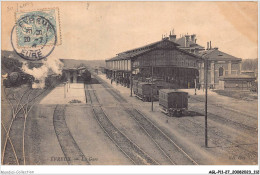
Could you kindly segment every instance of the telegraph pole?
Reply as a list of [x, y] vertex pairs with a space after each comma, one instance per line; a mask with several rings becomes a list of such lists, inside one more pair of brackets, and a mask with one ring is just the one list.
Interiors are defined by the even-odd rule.
[[205, 63], [204, 67], [205, 69], [204, 73], [205, 71], [205, 77], [204, 75], [205, 79], [205, 146], [207, 149], [208, 145], [208, 136], [207, 131], [208, 133], [207, 128], [207, 97], [208, 81], [208, 59], [206, 56], [205, 60], [204, 65]]
[[196, 85], [197, 87], [196, 77], [194, 80], [195, 86], [194, 84], [195, 88], [195, 94], [193, 95], [197, 95], [196, 92], [196, 87], [197, 89]]
[[64, 82], [64, 98], [66, 98], [66, 82]]

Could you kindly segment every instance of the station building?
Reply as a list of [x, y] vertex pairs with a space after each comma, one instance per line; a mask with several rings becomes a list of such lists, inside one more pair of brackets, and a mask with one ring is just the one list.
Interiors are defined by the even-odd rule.
[[[241, 73], [241, 63], [242, 59], [240, 58], [235, 57], [229, 54], [225, 53], [221, 51], [216, 47], [212, 49], [211, 42], [207, 42], [207, 47], [206, 49], [203, 47], [197, 44], [196, 34], [188, 35], [187, 33], [186, 35], [182, 35], [179, 39], [176, 39], [176, 43], [179, 44], [179, 48], [186, 50], [197, 55], [203, 59], [207, 59], [208, 65], [208, 84], [210, 88], [215, 89], [223, 89], [223, 81], [220, 86], [220, 80], [226, 80], [230, 78], [228, 77], [233, 77], [233, 79], [237, 77], [237, 81], [240, 82], [241, 78], [238, 77]], [[204, 86], [204, 80], [205, 74], [204, 76], [205, 71], [204, 64], [206, 62], [200, 62], [199, 65], [199, 85]], [[250, 80], [251, 82], [251, 79], [247, 79]]]
[[176, 34], [170, 33], [169, 37], [162, 37], [162, 40], [137, 48], [120, 53], [119, 53], [114, 57], [106, 60], [106, 73], [107, 77], [128, 87], [130, 86], [131, 72], [133, 73], [134, 79], [141, 79], [149, 78], [153, 75], [154, 79], [163, 79], [164, 81], [174, 85], [173, 88], [194, 88], [196, 82], [197, 86], [204, 87], [205, 68], [204, 65], [206, 59], [208, 66], [208, 84], [210, 88], [219, 88], [223, 89], [223, 83], [219, 86], [220, 80], [227, 80], [223, 77], [232, 75], [232, 77], [241, 75], [241, 63], [242, 59], [233, 56], [223, 52], [216, 48], [211, 48], [211, 42], [208, 42], [206, 49], [198, 44], [197, 43], [196, 35], [183, 35], [179, 38], [176, 38]]
[[[225, 77], [229, 77], [232, 75], [233, 79], [241, 74], [241, 63], [242, 59], [233, 56], [228, 54], [221, 51], [217, 48], [211, 48], [211, 46], [209, 46], [209, 48], [204, 51], [200, 52], [198, 55], [208, 60], [208, 83], [210, 86], [210, 88], [217, 89], [222, 89], [222, 84], [220, 87], [220, 79], [224, 79]], [[201, 63], [199, 71], [200, 73], [199, 80], [200, 82], [204, 82], [204, 76], [205, 78], [204, 71], [204, 63]]]
[[151, 77], [153, 73], [153, 78], [158, 78], [162, 79], [166, 82], [172, 83], [178, 88], [185, 88], [194, 87], [195, 82], [196, 78], [198, 81], [199, 71], [199, 63], [203, 62], [201, 57], [178, 47], [179, 45], [171, 40], [168, 36], [159, 41], [134, 49], [130, 50], [117, 54], [117, 56], [110, 59], [106, 60], [106, 71], [107, 77], [119, 82], [120, 83], [129, 87], [130, 83], [131, 70], [132, 71], [135, 79], [142, 78], [142, 79]]

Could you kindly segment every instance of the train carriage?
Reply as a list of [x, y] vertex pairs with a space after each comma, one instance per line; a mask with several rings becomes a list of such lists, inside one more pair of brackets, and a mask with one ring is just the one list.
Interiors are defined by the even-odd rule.
[[[149, 83], [145, 82], [139, 82], [137, 88], [138, 86], [137, 91], [138, 91], [137, 93], [137, 97], [138, 97], [144, 101], [151, 101], [152, 97], [152, 90], [153, 90], [153, 100], [155, 100], [154, 96], [157, 94], [157, 91], [154, 85], [154, 84]], [[150, 88], [154, 88], [152, 89]]]
[[159, 105], [161, 109], [162, 112], [165, 113], [170, 116], [178, 116], [182, 115], [183, 111], [188, 110], [188, 94], [187, 92], [183, 92], [172, 89], [162, 89], [160, 90], [159, 91]]

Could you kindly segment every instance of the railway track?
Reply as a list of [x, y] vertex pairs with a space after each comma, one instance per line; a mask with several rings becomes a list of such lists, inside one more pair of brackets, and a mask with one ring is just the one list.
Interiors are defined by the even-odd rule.
[[[103, 110], [101, 106], [97, 106], [98, 103], [99, 105], [99, 101], [95, 93], [95, 90], [90, 90], [87, 86], [85, 89], [85, 93], [87, 94], [92, 105], [92, 107], [93, 113], [98, 123], [102, 129], [107, 135], [123, 153], [136, 165], [158, 165], [159, 163], [154, 160], [146, 153], [132, 141], [125, 135], [116, 127], [113, 124], [107, 116]], [[90, 87], [92, 86], [90, 85], [86, 85]]]
[[94, 77], [98, 79], [99, 79], [100, 82], [106, 89], [121, 105], [126, 113], [128, 113], [135, 120], [148, 136], [156, 145], [168, 159], [173, 165], [198, 165], [198, 163], [193, 159], [177, 144], [161, 130], [146, 117], [144, 115], [134, 108], [130, 108], [125, 106], [123, 102], [127, 102], [128, 101], [115, 91], [110, 88], [106, 83], [101, 83], [101, 82], [105, 82], [100, 78], [96, 76]]
[[110, 87], [110, 85], [109, 85], [100, 78], [97, 76], [93, 74], [92, 74], [100, 83], [116, 100], [121, 103], [127, 103], [127, 100], [120, 95], [119, 94], [119, 93], [115, 91], [115, 90]]
[[[211, 113], [213, 112], [208, 112], [208, 117], [212, 120], [217, 122], [221, 122], [224, 123], [229, 124], [238, 128], [239, 129], [243, 128], [244, 129], [249, 130], [249, 131], [257, 133], [257, 127], [250, 126], [236, 121], [230, 120], [232, 119], [228, 119], [224, 117]], [[193, 98], [192, 100], [201, 102], [205, 102], [204, 101]], [[192, 109], [197, 112], [201, 112], [203, 111], [196, 109]], [[222, 108], [220, 107], [216, 105], [210, 105], [212, 106]], [[237, 112], [235, 112], [240, 115], [242, 114]], [[229, 111], [234, 112], [233, 110], [229, 110]], [[224, 109], [220, 109], [222, 110]], [[226, 108], [225, 110], [227, 110]], [[243, 113], [242, 115], [244, 115]]]
[[53, 123], [55, 132], [58, 139], [58, 141], [65, 157], [64, 157], [68, 164], [71, 165], [88, 165], [90, 164], [85, 155], [84, 155], [74, 139], [67, 125], [64, 117], [65, 115], [65, 110], [66, 106], [64, 105], [57, 105], [54, 111], [53, 118]]
[[23, 159], [21, 155], [20, 157], [15, 148], [15, 147], [19, 146], [14, 142], [16, 141], [15, 139], [13, 144], [13, 142], [10, 134], [14, 123], [17, 118], [18, 114], [20, 113], [20, 109], [18, 109], [21, 104], [23, 100], [23, 98], [27, 93], [30, 90], [28, 89], [24, 91], [19, 99], [19, 100], [15, 97], [16, 95], [16, 93], [12, 93], [12, 97], [14, 98], [9, 98], [9, 94], [6, 93], [6, 89], [4, 89], [4, 91], [5, 97], [9, 104], [12, 109], [12, 115], [9, 127], [7, 128], [4, 123], [4, 121], [1, 121], [3, 127], [6, 135], [2, 154], [2, 164], [15, 164], [19, 165], [20, 164], [20, 160], [24, 160]]
[[[47, 88], [43, 90], [38, 90], [30, 89], [30, 88], [26, 90], [20, 95], [19, 101], [17, 97], [18, 95], [19, 97], [19, 91], [15, 92], [12, 93], [12, 98], [10, 99], [5, 90], [4, 88], [4, 90], [7, 100], [12, 109], [12, 118], [9, 126], [7, 128], [5, 125], [2, 120], [1, 122], [6, 134], [6, 136], [2, 153], [2, 164], [15, 164], [19, 165], [22, 164], [26, 165], [25, 142], [26, 120], [32, 108], [37, 102], [38, 98], [42, 96], [47, 92], [48, 92], [49, 88]], [[14, 133], [15, 131], [15, 134], [11, 134]], [[21, 143], [20, 141], [21, 138]]]
[[[219, 108], [221, 108], [222, 111], [223, 109], [234, 113], [240, 115], [242, 115], [257, 121], [257, 117], [251, 115], [244, 112], [238, 111], [235, 109], [226, 107], [222, 105], [218, 104], [212, 104], [212, 103], [207, 105], [212, 106]], [[191, 99], [199, 102], [203, 102], [203, 103], [206, 101], [197, 98], [193, 98]]]
[[95, 105], [100, 105], [99, 100], [96, 94], [96, 92], [93, 88], [92, 90], [92, 86], [90, 83], [89, 85], [85, 85], [85, 96], [90, 98], [86, 99], [87, 103], [89, 100], [89, 102], [92, 106]]
[[[210, 129], [208, 132], [213, 134], [213, 135], [218, 137], [224, 140], [232, 145], [234, 145], [234, 147], [238, 148], [245, 151], [246, 152], [251, 156], [254, 155], [252, 156], [257, 156], [258, 154], [259, 153], [255, 151], [251, 151], [246, 148], [244, 148], [243, 144], [236, 142], [232, 141], [229, 139], [227, 139], [229, 138], [223, 135], [225, 134], [220, 134], [216, 131], [215, 130], [214, 128]], [[189, 119], [185, 119], [188, 120], [191, 124], [192, 122], [195, 126], [196, 125], [197, 128], [202, 128], [204, 127], [203, 124], [200, 124], [193, 121]]]
[[137, 110], [133, 108], [128, 108], [124, 107], [124, 110], [132, 117], [133, 117], [145, 132], [155, 143], [164, 153], [168, 158], [174, 165], [198, 165], [198, 163], [193, 159], [179, 146], [169, 137], [161, 130], [155, 125], [147, 118], [141, 113]]

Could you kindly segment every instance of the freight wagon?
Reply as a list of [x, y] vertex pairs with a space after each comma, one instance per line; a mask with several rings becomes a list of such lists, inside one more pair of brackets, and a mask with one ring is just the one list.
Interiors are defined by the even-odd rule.
[[[154, 84], [143, 82], [139, 82], [137, 86], [137, 97], [144, 101], [151, 101], [152, 97], [152, 89], [153, 91], [153, 95], [155, 96], [157, 93], [157, 91], [155, 87], [154, 88]], [[153, 96], [153, 100], [155, 100], [155, 99]]]
[[160, 107], [162, 112], [170, 116], [170, 117], [175, 116], [181, 116], [183, 112], [183, 111], [188, 110], [188, 93], [184, 92], [182, 92], [172, 89], [163, 89], [159, 90], [159, 105]]

